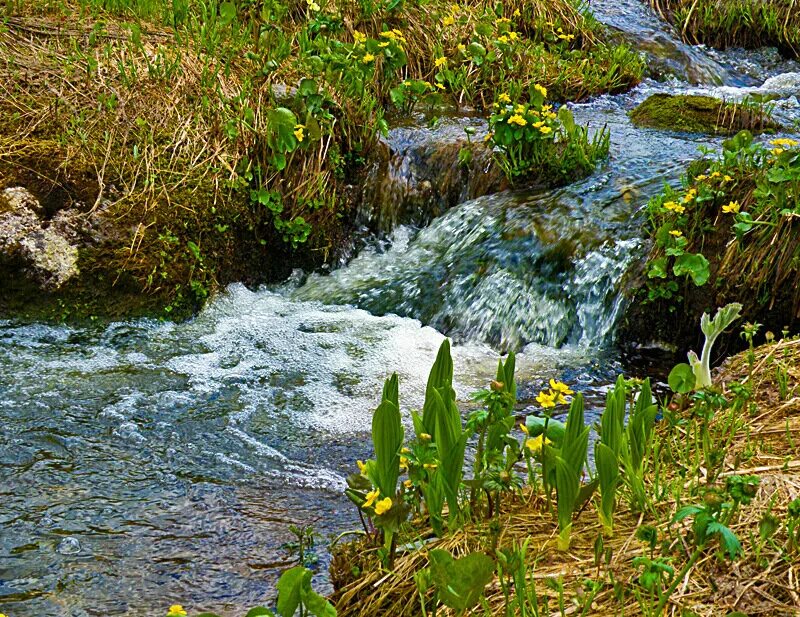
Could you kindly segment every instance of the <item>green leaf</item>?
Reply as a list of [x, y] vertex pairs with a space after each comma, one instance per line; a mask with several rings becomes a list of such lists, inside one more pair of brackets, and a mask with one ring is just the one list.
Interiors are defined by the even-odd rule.
[[491, 580], [494, 574], [495, 566], [494, 561], [482, 552], [474, 552], [455, 561], [448, 551], [435, 549], [429, 552], [431, 579], [438, 592], [439, 598], [445, 605], [457, 611], [465, 611], [477, 605], [484, 592], [485, 587]]
[[278, 153], [285, 153], [293, 151], [298, 143], [294, 135], [295, 126], [298, 124], [295, 114], [290, 110], [284, 107], [278, 107], [267, 112], [267, 141], [272, 150]]
[[316, 617], [336, 617], [337, 613], [333, 605], [324, 597], [310, 589], [304, 589], [302, 595], [302, 601], [304, 606], [310, 613]]
[[318, 93], [319, 89], [317, 82], [313, 79], [305, 78], [300, 81], [297, 92], [299, 95], [304, 97]]
[[293, 617], [301, 601], [301, 594], [306, 576], [310, 580], [311, 573], [305, 568], [301, 566], [296, 566], [284, 572], [279, 579], [277, 586], [278, 593], [277, 608], [278, 614], [284, 617]]
[[228, 25], [236, 19], [237, 13], [235, 3], [228, 1], [227, 2], [223, 2], [219, 5], [219, 9], [221, 20], [224, 25]]
[[727, 552], [730, 559], [732, 560], [741, 555], [742, 551], [742, 546], [736, 535], [726, 526], [718, 522], [714, 521], [709, 523], [706, 528], [706, 535], [718, 534], [722, 545]]
[[696, 383], [696, 376], [691, 366], [685, 363], [678, 363], [671, 371], [668, 377], [668, 383], [671, 389], [675, 392], [685, 394], [693, 391]]
[[383, 400], [374, 413], [372, 424], [372, 437], [376, 458], [377, 485], [384, 497], [394, 497], [399, 473], [400, 450], [402, 446], [404, 436], [399, 408], [397, 404], [398, 396], [398, 378], [395, 374], [385, 382]]
[[264, 607], [254, 607], [247, 613], [245, 617], [274, 617], [274, 613], [268, 609]]
[[667, 277], [667, 257], [661, 257], [650, 262], [647, 274], [649, 278], [662, 278], [662, 279]]
[[689, 275], [696, 286], [703, 286], [708, 280], [710, 275], [709, 264], [708, 260], [702, 254], [684, 253], [676, 258], [673, 268], [673, 272], [676, 276]]
[[595, 450], [595, 458], [599, 480], [601, 499], [600, 517], [604, 526], [608, 530], [612, 528], [613, 515], [615, 507], [616, 491], [619, 480], [619, 463], [616, 453], [604, 443], [596, 443]]

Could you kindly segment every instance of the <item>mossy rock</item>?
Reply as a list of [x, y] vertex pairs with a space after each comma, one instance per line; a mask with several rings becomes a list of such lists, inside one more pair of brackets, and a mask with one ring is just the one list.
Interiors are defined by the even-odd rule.
[[754, 132], [762, 132], [781, 128], [770, 117], [766, 111], [755, 105], [732, 104], [709, 96], [691, 95], [674, 95], [660, 93], [652, 95], [631, 112], [631, 119], [635, 126], [683, 132], [718, 134], [733, 134], [744, 129]]

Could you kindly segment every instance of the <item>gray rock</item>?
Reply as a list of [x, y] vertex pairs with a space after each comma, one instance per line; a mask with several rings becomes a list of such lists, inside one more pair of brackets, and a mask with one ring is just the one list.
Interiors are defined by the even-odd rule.
[[43, 211], [37, 199], [21, 186], [3, 190], [0, 197], [5, 203], [0, 205], [0, 233], [0, 259], [21, 264], [24, 274], [44, 290], [56, 290], [78, 273], [78, 249], [64, 231], [54, 226], [46, 226], [40, 215]]

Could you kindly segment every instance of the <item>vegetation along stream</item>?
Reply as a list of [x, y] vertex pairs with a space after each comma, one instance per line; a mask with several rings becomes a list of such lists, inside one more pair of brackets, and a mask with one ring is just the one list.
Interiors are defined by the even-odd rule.
[[[666, 24], [636, 0], [592, 2], [594, 15], [663, 70], [660, 82], [649, 77], [631, 91], [568, 104], [578, 124], [610, 129], [610, 155], [590, 176], [561, 188], [506, 190], [476, 174], [462, 178], [456, 155], [467, 128], [472, 141], [482, 142], [490, 127], [480, 114], [446, 115], [434, 123], [422, 114], [391, 128], [383, 141], [387, 159], [371, 168], [363, 184], [364, 202], [381, 201], [360, 215], [381, 233], [367, 236], [354, 258], [327, 273], [294, 273], [287, 282], [254, 290], [233, 283], [189, 321], [178, 323], [147, 319], [76, 325], [2, 321], [0, 332], [0, 611], [12, 616], [164, 615], [163, 607], [178, 601], [222, 612], [263, 602], [289, 558], [290, 525], [311, 526], [323, 537], [359, 527], [358, 512], [342, 493], [354, 461], [370, 456], [369, 427], [382, 382], [392, 370], [399, 374], [404, 407], [421, 406], [427, 372], [445, 335], [453, 340], [458, 399], [468, 406], [468, 394], [492, 378], [499, 355], [515, 349], [522, 401], [534, 407], [534, 392], [549, 378], [563, 379], [587, 396], [591, 421], [621, 366], [613, 339], [627, 300], [622, 293], [627, 275], [645, 252], [643, 205], [667, 183], [675, 185], [700, 146], [719, 149], [723, 137], [635, 127], [627, 114], [653, 93], [710, 95], [738, 101], [749, 94], [770, 94], [776, 119], [788, 126], [800, 118], [800, 66], [768, 49], [715, 51], [680, 42]], [[315, 583], [324, 586], [328, 552], [320, 539]]]

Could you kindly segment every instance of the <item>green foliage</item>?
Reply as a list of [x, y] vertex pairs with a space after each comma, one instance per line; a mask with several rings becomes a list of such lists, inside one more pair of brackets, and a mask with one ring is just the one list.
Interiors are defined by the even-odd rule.
[[573, 517], [579, 497], [584, 465], [586, 459], [588, 447], [589, 427], [584, 424], [584, 406], [582, 394], [577, 394], [572, 401], [567, 419], [563, 442], [559, 451], [554, 455], [555, 471], [555, 486], [557, 493], [557, 516], [559, 529], [558, 544], [559, 550], [564, 551], [569, 549]]
[[[800, 236], [796, 228], [798, 198], [800, 194], [800, 142], [786, 138], [773, 139], [769, 145], [755, 142], [751, 133], [742, 131], [724, 142], [721, 153], [714, 158], [703, 158], [691, 166], [679, 189], [665, 187], [664, 192], [649, 201], [650, 234], [655, 243], [647, 264], [648, 300], [679, 301], [680, 283], [689, 279], [696, 287], [715, 283], [719, 297], [733, 299], [747, 294], [753, 298], [748, 304], [767, 303], [782, 285], [795, 285], [800, 276]], [[724, 246], [723, 250], [709, 252], [709, 247]]]
[[449, 552], [439, 549], [429, 551], [429, 561], [430, 577], [438, 597], [445, 605], [461, 614], [475, 606], [480, 600], [483, 595], [485, 587], [492, 579], [495, 569], [494, 561], [484, 553], [474, 552], [455, 560]]
[[511, 183], [522, 183], [554, 177], [570, 180], [590, 173], [598, 161], [608, 155], [609, 135], [605, 128], [599, 131], [590, 141], [587, 128], [576, 125], [571, 111], [564, 106], [554, 113], [551, 105], [545, 103], [546, 89], [538, 84], [529, 91], [529, 103], [513, 103], [507, 94], [501, 94], [490, 119], [490, 140], [495, 149], [498, 162]]
[[[694, 389], [710, 388], [712, 384], [710, 368], [711, 356], [711, 350], [718, 337], [740, 316], [742, 305], [738, 303], [731, 303], [717, 310], [713, 320], [708, 313], [704, 313], [701, 318], [701, 329], [705, 336], [704, 345], [702, 351], [702, 355], [699, 359], [694, 351], [689, 351], [689, 361], [695, 378]], [[685, 368], [677, 368], [686, 365], [678, 365], [673, 371], [680, 371], [676, 375], [675, 385], [682, 388], [686, 388], [691, 379], [685, 378], [677, 379], [679, 375], [685, 375]], [[675, 391], [681, 391], [674, 387]]]

